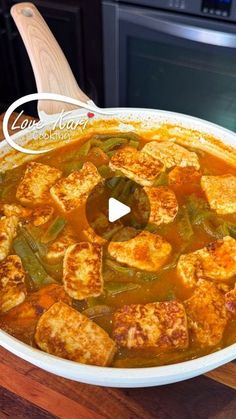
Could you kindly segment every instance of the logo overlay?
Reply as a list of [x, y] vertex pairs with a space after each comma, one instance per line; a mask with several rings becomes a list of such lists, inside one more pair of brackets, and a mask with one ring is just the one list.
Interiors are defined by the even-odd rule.
[[[45, 130], [44, 135], [44, 139], [53, 140], [53, 139], [57, 140], [58, 132], [53, 132], [56, 130], [69, 130], [70, 132], [77, 129], [80, 127], [84, 129], [91, 118], [95, 117], [96, 114], [107, 115], [114, 115], [114, 111], [99, 108], [91, 101], [86, 103], [79, 100], [62, 95], [51, 93], [34, 93], [20, 98], [10, 105], [5, 114], [3, 121], [3, 131], [6, 141], [13, 149], [26, 154], [36, 155], [49, 152], [52, 149], [29, 149], [15, 142], [9, 133], [8, 128], [9, 119], [17, 108], [29, 102], [37, 100], [49, 100], [75, 105], [76, 115], [74, 110], [70, 111], [66, 111], [62, 110], [60, 114], [52, 115], [40, 114], [40, 120], [34, 120], [25, 118], [19, 126], [19, 119], [22, 115], [24, 111], [22, 111], [17, 117], [12, 124], [11, 129], [14, 133], [14, 130], [24, 130], [21, 135], [26, 134], [28, 138], [38, 140], [41, 134], [42, 130]], [[76, 110], [77, 107], [82, 109]], [[67, 135], [64, 139], [68, 139]]]

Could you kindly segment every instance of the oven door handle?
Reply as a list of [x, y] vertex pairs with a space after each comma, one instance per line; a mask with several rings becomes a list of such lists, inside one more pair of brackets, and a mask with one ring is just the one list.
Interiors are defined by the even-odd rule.
[[137, 11], [131, 12], [126, 9], [128, 8], [120, 8], [119, 14], [121, 18], [130, 22], [131, 23], [140, 25], [150, 29], [158, 31], [162, 33], [174, 36], [180, 38], [206, 44], [224, 47], [232, 48], [236, 48], [236, 34], [202, 28], [191, 25], [176, 23], [163, 19], [153, 16], [153, 17], [145, 11]]

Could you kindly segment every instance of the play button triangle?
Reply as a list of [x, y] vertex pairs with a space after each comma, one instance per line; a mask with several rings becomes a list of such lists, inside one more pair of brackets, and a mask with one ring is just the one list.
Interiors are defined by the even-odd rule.
[[118, 200], [114, 198], [110, 198], [108, 204], [108, 214], [109, 220], [110, 222], [114, 222], [131, 212], [131, 208]]

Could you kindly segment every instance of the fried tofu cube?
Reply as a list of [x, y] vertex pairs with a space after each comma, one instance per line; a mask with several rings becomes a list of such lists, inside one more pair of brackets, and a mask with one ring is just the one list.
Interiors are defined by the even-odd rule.
[[41, 206], [33, 209], [31, 215], [30, 220], [31, 220], [33, 225], [36, 226], [40, 226], [45, 224], [52, 219], [52, 217], [54, 213], [54, 209], [53, 207], [49, 205], [44, 205], [46, 206]]
[[164, 164], [166, 168], [170, 168], [176, 166], [182, 167], [191, 166], [199, 170], [200, 166], [197, 154], [188, 150], [184, 147], [177, 144], [172, 141], [165, 141], [161, 142], [154, 141], [146, 143], [142, 150], [143, 151]]
[[205, 247], [192, 253], [181, 256], [178, 262], [177, 269], [177, 273], [186, 286], [192, 287], [196, 284], [199, 278], [205, 278], [217, 281], [218, 282], [231, 280], [236, 273], [236, 240], [229, 236], [227, 236], [220, 240], [210, 243]]
[[[126, 241], [118, 242], [120, 241], [111, 241], [108, 246], [108, 252], [115, 260], [119, 262], [138, 269], [153, 272], [158, 271], [165, 263], [168, 259], [170, 255], [172, 250], [171, 246], [165, 239], [158, 235], [151, 233], [147, 231], [143, 231], [136, 236]], [[134, 230], [129, 228], [123, 230]]]
[[113, 359], [116, 349], [115, 343], [103, 329], [78, 311], [63, 303], [59, 302], [54, 304], [51, 308], [42, 315], [36, 327], [35, 340], [38, 346], [44, 351], [53, 355], [81, 363], [102, 366], [109, 366]]
[[2, 209], [4, 215], [8, 217], [15, 216], [21, 218], [25, 218], [31, 215], [32, 210], [30, 208], [26, 208], [20, 205], [14, 204], [3, 204]]
[[218, 345], [221, 340], [229, 318], [225, 305], [225, 300], [224, 296], [215, 285], [214, 283], [204, 280], [200, 280], [192, 296], [187, 300], [184, 303], [188, 319], [188, 323], [195, 341], [202, 347]]
[[0, 312], [6, 312], [23, 302], [26, 296], [27, 291], [25, 284], [25, 273], [22, 265], [21, 260], [17, 255], [10, 255], [5, 260], [0, 263]]
[[156, 348], [162, 351], [166, 351], [176, 349], [183, 349], [187, 348], [189, 343], [186, 313], [183, 304], [174, 300], [166, 302], [157, 302], [145, 304], [136, 304], [126, 305], [119, 309], [114, 313], [113, 330], [113, 337], [118, 346], [130, 349], [137, 349]]
[[53, 167], [43, 164], [35, 162], [30, 162], [27, 166], [24, 176], [19, 185], [17, 189], [16, 196], [19, 201], [23, 204], [31, 206], [34, 206], [38, 204], [44, 204], [49, 200], [50, 196], [49, 191], [52, 185], [61, 177], [62, 173], [61, 171]]
[[155, 180], [160, 174], [164, 169], [164, 165], [159, 161], [155, 159], [146, 153], [137, 150], [131, 147], [123, 147], [125, 148], [118, 149], [111, 159], [109, 165], [112, 170], [118, 170], [130, 179], [133, 180], [139, 184], [145, 186], [152, 186]]
[[103, 291], [102, 262], [102, 246], [96, 243], [80, 242], [69, 247], [66, 251], [63, 262], [63, 281], [65, 290], [72, 298], [80, 300], [90, 297], [98, 297]]
[[75, 244], [77, 241], [73, 229], [68, 225], [66, 225], [61, 233], [57, 238], [56, 240], [49, 244], [48, 249], [48, 251], [46, 257], [48, 262], [54, 264], [56, 264], [60, 262], [63, 258], [68, 247], [71, 245]]
[[16, 216], [20, 218], [18, 219], [23, 219], [28, 218], [26, 219], [34, 224], [32, 225], [38, 226], [42, 225], [46, 223], [51, 219], [54, 212], [54, 208], [48, 205], [41, 206], [34, 208], [27, 208], [20, 205], [14, 204], [5, 204], [2, 206], [2, 210], [5, 216], [9, 217], [12, 216]]
[[221, 214], [222, 215], [227, 214], [231, 214], [236, 213], [236, 176], [231, 175], [213, 176], [202, 176], [201, 181], [201, 186], [206, 195], [208, 201], [211, 209], [215, 210], [217, 214]]
[[195, 168], [190, 166], [186, 167], [182, 167], [176, 166], [170, 171], [168, 175], [169, 183], [171, 185], [181, 185], [193, 183], [199, 183], [201, 178], [201, 172]]
[[204, 248], [199, 251], [201, 263], [204, 274], [207, 278], [213, 279], [217, 281], [226, 281], [231, 279], [236, 273], [236, 240], [229, 236], [225, 236], [222, 240], [218, 240], [209, 244]]
[[[137, 206], [139, 210], [145, 217], [145, 211], [150, 212], [149, 217], [149, 222], [158, 226], [163, 223], [167, 224], [172, 222], [175, 218], [177, 214], [178, 210], [178, 203], [175, 195], [172, 190], [165, 186], [161, 186], [157, 187], [143, 187], [146, 197], [138, 188], [135, 192], [137, 200]], [[147, 208], [147, 199], [148, 197], [149, 204], [149, 208]], [[148, 212], [146, 217], [148, 217]]]
[[47, 310], [55, 303], [61, 301], [69, 305], [71, 304], [71, 299], [65, 291], [62, 285], [54, 284], [50, 284], [33, 293], [27, 294], [25, 301], [13, 308], [9, 311], [0, 316], [0, 328], [17, 338], [31, 345], [33, 343], [36, 324], [42, 314]]
[[81, 170], [73, 172], [67, 177], [60, 180], [51, 188], [50, 192], [53, 199], [60, 209], [64, 212], [68, 212], [73, 210], [79, 207], [84, 204], [89, 194], [96, 185], [101, 182], [102, 178], [98, 172], [96, 167], [90, 162], [85, 162]]
[[107, 242], [107, 240], [101, 236], [97, 235], [93, 228], [89, 226], [87, 228], [82, 231], [84, 239], [90, 241], [88, 242], [95, 243], [101, 245], [105, 245]]
[[231, 290], [225, 294], [226, 306], [226, 308], [230, 313], [235, 315], [236, 313], [236, 286]]
[[177, 274], [183, 283], [185, 285], [190, 288], [191, 288], [195, 287], [199, 279], [203, 277], [201, 262], [199, 257], [198, 252], [191, 252], [193, 253], [185, 254], [181, 255], [178, 261], [177, 266]]
[[15, 238], [17, 230], [18, 221], [18, 217], [14, 216], [9, 217], [3, 216], [0, 220], [0, 261], [2, 261], [9, 254], [13, 239]]

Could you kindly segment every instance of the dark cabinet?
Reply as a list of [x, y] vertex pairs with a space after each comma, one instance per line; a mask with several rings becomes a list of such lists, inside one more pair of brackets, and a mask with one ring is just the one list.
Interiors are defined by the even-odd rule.
[[[101, 21], [101, 6], [99, 0], [69, 0], [71, 1], [36, 0], [34, 2], [43, 16], [64, 52], [74, 74], [76, 79], [82, 90], [99, 105], [103, 105], [102, 46]], [[0, 68], [0, 78], [1, 82], [0, 99], [2, 106], [9, 104], [18, 97], [37, 91], [32, 70], [31, 65], [21, 38], [10, 15], [10, 7], [17, 2], [0, 0], [2, 6], [0, 10], [1, 32], [0, 45], [1, 61], [3, 64]], [[25, 110], [32, 114], [36, 112], [35, 104], [30, 103]], [[4, 81], [5, 76], [9, 79]]]

